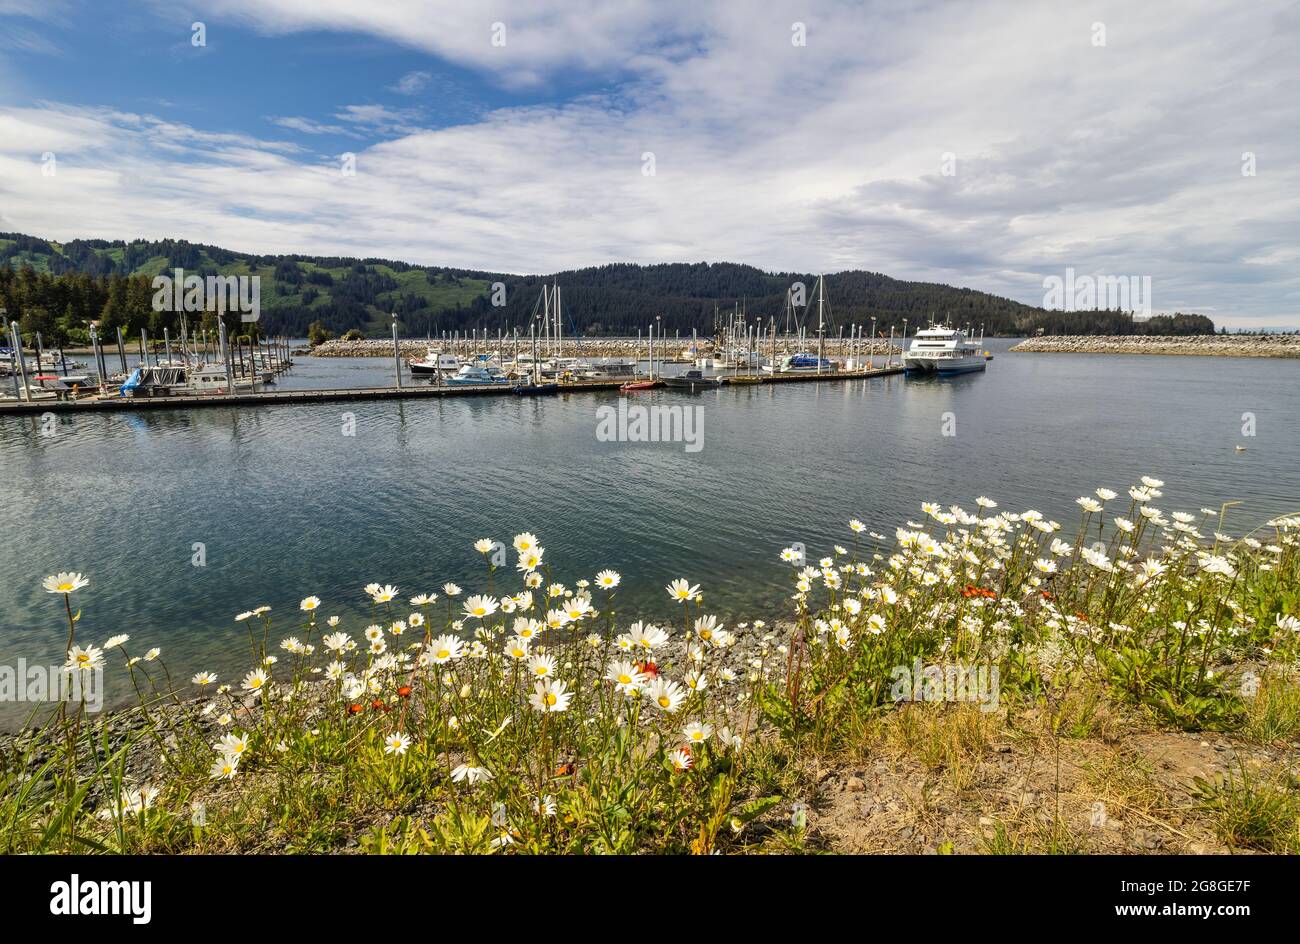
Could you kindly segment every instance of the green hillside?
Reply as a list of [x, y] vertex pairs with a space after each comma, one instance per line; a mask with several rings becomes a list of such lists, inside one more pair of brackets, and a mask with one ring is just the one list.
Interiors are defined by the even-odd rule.
[[[716, 312], [742, 306], [747, 313], [786, 328], [786, 292], [793, 283], [803, 282], [810, 303], [816, 276], [810, 273], [773, 273], [735, 263], [613, 264], [534, 277], [418, 265], [390, 260], [243, 253], [179, 240], [147, 241], [76, 240], [63, 244], [21, 234], [0, 233], [0, 304], [22, 320], [24, 330], [41, 330], [46, 336], [78, 338], [92, 319], [134, 334], [143, 327], [158, 335], [174, 316], [152, 311], [149, 279], [177, 268], [199, 275], [256, 275], [261, 278], [262, 331], [303, 337], [316, 321], [335, 334], [356, 328], [370, 335], [386, 334], [394, 312], [403, 334], [415, 336], [449, 331], [525, 329], [544, 282], [562, 286], [567, 332], [584, 334], [633, 334], [657, 319], [666, 332], [714, 332]], [[934, 283], [900, 281], [878, 273], [854, 270], [826, 276], [831, 333], [876, 319], [879, 330], [947, 318], [956, 324], [984, 324], [989, 334], [1074, 333], [1209, 333], [1215, 329], [1203, 316], [1181, 315], [1138, 324], [1119, 312], [1050, 312], [986, 293]], [[492, 305], [492, 285], [505, 285], [505, 305]], [[808, 319], [815, 325], [815, 305]]]

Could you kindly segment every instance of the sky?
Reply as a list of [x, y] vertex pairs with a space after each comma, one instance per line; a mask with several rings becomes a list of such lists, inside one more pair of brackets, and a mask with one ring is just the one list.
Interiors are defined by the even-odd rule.
[[1150, 278], [1154, 312], [1198, 311], [1229, 327], [1300, 327], [1300, 8], [1292, 2], [1038, 2], [587, 0], [425, 2], [402, 0], [0, 0], [0, 228], [56, 240], [181, 238], [247, 252], [372, 256], [492, 271], [539, 273], [610, 262], [731, 261], [798, 273], [862, 268], [901, 278], [961, 285], [1041, 305], [1047, 277], [1094, 275]]

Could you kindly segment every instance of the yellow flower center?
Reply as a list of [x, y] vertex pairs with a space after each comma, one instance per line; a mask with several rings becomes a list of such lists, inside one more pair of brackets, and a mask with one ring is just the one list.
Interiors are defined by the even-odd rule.
[[451, 655], [448, 649], [442, 649], [437, 652], [437, 657], [443, 659], [447, 658]]
[[630, 676], [625, 673], [618, 675], [618, 681], [622, 684], [630, 684], [632, 680]]
[[661, 696], [658, 700], [659, 705], [665, 708], [669, 707], [671, 703], [671, 699], [666, 696]]
[[557, 702], [557, 697], [552, 693], [548, 693], [544, 696], [544, 700], [547, 706], [554, 706]]

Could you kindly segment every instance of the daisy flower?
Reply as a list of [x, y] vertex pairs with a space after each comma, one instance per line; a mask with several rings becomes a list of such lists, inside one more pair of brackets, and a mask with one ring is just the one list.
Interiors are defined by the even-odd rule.
[[437, 664], [441, 665], [461, 657], [464, 646], [463, 641], [454, 635], [442, 635], [432, 641], [429, 651], [430, 658]]
[[238, 758], [222, 754], [215, 759], [210, 769], [210, 778], [215, 779], [222, 779], [233, 780], [237, 772], [238, 766]]
[[90, 582], [80, 573], [62, 572], [55, 575], [47, 576], [43, 581], [43, 587], [47, 592], [66, 595], [85, 587]]
[[634, 694], [645, 680], [645, 675], [638, 670], [635, 664], [629, 661], [619, 661], [611, 664], [605, 677], [609, 681], [614, 683], [617, 690], [626, 694]]
[[692, 758], [688, 751], [679, 748], [671, 752], [668, 756], [670, 762], [676, 771], [681, 772], [688, 770], [692, 765]]
[[463, 611], [466, 617], [483, 619], [493, 614], [498, 608], [499, 604], [495, 598], [484, 595], [469, 596], [464, 602]]
[[244, 678], [242, 684], [243, 690], [252, 693], [256, 693], [262, 690], [266, 685], [269, 680], [269, 676], [265, 670], [261, 669], [257, 669], [248, 673]]
[[686, 698], [686, 691], [677, 683], [657, 676], [645, 690], [646, 696], [661, 710], [669, 714], [675, 713]]
[[215, 683], [217, 677], [214, 673], [203, 671], [194, 675], [191, 680], [194, 685], [204, 686]]
[[699, 744], [707, 741], [713, 732], [712, 726], [707, 723], [693, 722], [683, 727], [683, 735], [688, 744]]
[[539, 711], [545, 713], [557, 713], [566, 711], [573, 696], [572, 692], [567, 691], [567, 685], [562, 681], [553, 681], [548, 678], [537, 682], [533, 693], [529, 699], [531, 705]]
[[533, 655], [529, 660], [529, 668], [530, 674], [537, 678], [550, 678], [554, 676], [556, 667], [556, 662], [553, 656], [546, 654]]
[[611, 590], [618, 586], [621, 580], [621, 576], [618, 572], [608, 569], [598, 572], [595, 579], [597, 585], [602, 588], [607, 590]]
[[494, 775], [485, 767], [469, 765], [462, 763], [452, 770], [451, 775], [453, 782], [465, 782], [471, 785], [492, 780]]
[[685, 578], [678, 578], [673, 581], [665, 588], [672, 599], [684, 603], [697, 599], [699, 595], [699, 585], [691, 585]]
[[67, 659], [64, 669], [89, 671], [102, 668], [104, 664], [102, 656], [102, 650], [93, 646], [83, 647], [75, 645], [67, 652]]
[[411, 739], [404, 733], [398, 732], [386, 737], [385, 742], [384, 753], [394, 755], [400, 756], [406, 753], [411, 743]]

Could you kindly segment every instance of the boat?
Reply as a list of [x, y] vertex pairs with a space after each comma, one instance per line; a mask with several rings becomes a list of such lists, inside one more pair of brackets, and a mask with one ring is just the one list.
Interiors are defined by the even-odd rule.
[[409, 360], [408, 365], [412, 376], [433, 376], [441, 374], [455, 374], [462, 366], [460, 361], [455, 355], [442, 352], [429, 348], [423, 360]]
[[771, 373], [831, 373], [837, 371], [838, 367], [833, 361], [805, 352], [800, 352], [783, 357], [777, 365], [763, 365], [762, 370]]
[[702, 371], [697, 369], [691, 369], [680, 375], [674, 376], [667, 376], [660, 378], [665, 386], [669, 387], [694, 389], [702, 387], [717, 387], [726, 382], [723, 378], [704, 375]]
[[561, 386], [557, 383], [545, 383], [543, 384], [525, 384], [516, 386], [512, 389], [515, 396], [539, 396], [555, 394], [559, 392]]
[[658, 381], [650, 380], [641, 380], [639, 381], [630, 381], [622, 385], [619, 389], [624, 392], [629, 391], [638, 391], [652, 388], [658, 385]]
[[916, 333], [910, 346], [902, 355], [902, 364], [907, 375], [928, 373], [946, 375], [985, 370], [987, 365], [986, 353], [981, 350], [980, 344], [968, 337], [965, 331], [946, 326], [931, 326]]
[[77, 392], [91, 391], [95, 386], [90, 376], [85, 374], [77, 374], [63, 375], [40, 373], [30, 379], [35, 388], [53, 391], [62, 395], [71, 395]]
[[[230, 391], [231, 384], [225, 368], [218, 364], [207, 364], [196, 367], [136, 367], [120, 388], [120, 396], [133, 398], [224, 394]], [[252, 378], [236, 377], [233, 386], [234, 391], [253, 388]]]
[[585, 380], [601, 380], [605, 381], [634, 379], [637, 374], [637, 364], [633, 361], [608, 361], [588, 364], [578, 371], [579, 378]]
[[445, 383], [452, 385], [500, 385], [512, 383], [512, 379], [502, 370], [494, 366], [486, 366], [467, 364], [461, 367], [455, 376], [446, 378]]
[[737, 375], [725, 378], [726, 384], [757, 384], [762, 382], [762, 378], [757, 376], [749, 375]]

